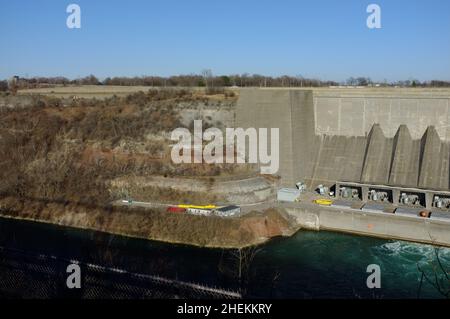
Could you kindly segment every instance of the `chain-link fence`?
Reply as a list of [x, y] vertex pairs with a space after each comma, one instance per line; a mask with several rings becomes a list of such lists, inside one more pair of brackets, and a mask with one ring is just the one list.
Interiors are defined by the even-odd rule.
[[[197, 299], [232, 298], [241, 298], [240, 293], [202, 285], [165, 278], [154, 275], [132, 273], [122, 269], [115, 269], [92, 264], [81, 263], [52, 256], [31, 254], [20, 251], [0, 248], [0, 298], [29, 298], [38, 299], [61, 298], [110, 299], [139, 299], [162, 298]], [[67, 278], [70, 274], [66, 271], [69, 264], [77, 263], [81, 271], [81, 288], [69, 289], [66, 284]]]

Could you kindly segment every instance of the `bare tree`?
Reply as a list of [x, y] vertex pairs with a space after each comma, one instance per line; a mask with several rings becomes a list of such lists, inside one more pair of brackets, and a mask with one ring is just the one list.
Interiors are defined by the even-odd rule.
[[300, 83], [300, 87], [304, 87], [303, 86], [304, 77], [303, 76], [299, 74], [299, 75], [296, 76], [297, 82], [297, 87], [299, 82]]
[[205, 82], [205, 85], [207, 89], [211, 87], [212, 87], [212, 80], [213, 75], [211, 69], [205, 69], [203, 70], [202, 71], [202, 75]]
[[14, 95], [17, 93], [18, 85], [18, 77], [16, 76], [12, 76], [8, 81], [8, 88], [10, 92]]
[[347, 82], [346, 80], [347, 85], [354, 86], [356, 83], [356, 79], [352, 77], [351, 77], [347, 79]]
[[431, 240], [433, 245], [434, 255], [434, 260], [430, 260], [429, 265], [432, 267], [431, 274], [427, 274], [424, 268], [417, 262], [417, 268], [421, 274], [421, 278], [417, 294], [418, 298], [420, 297], [422, 285], [424, 280], [434, 287], [444, 298], [450, 299], [450, 270], [445, 269], [440, 257], [440, 248], [436, 244], [436, 237], [435, 239], [428, 230], [428, 234]]
[[8, 85], [7, 81], [0, 81], [0, 92], [3, 92], [8, 90]]
[[417, 262], [417, 267], [421, 275], [421, 279], [418, 290], [418, 297], [420, 297], [421, 290], [422, 286], [424, 280], [434, 287], [444, 298], [450, 299], [450, 270], [445, 269], [439, 254], [440, 248], [436, 247], [433, 247], [434, 249], [435, 262], [431, 261], [430, 265], [432, 268], [431, 274], [428, 274], [422, 266]]
[[236, 249], [232, 254], [237, 264], [236, 274], [241, 292], [245, 292], [245, 288], [248, 284], [249, 280], [249, 275], [252, 262], [255, 257], [262, 249], [257, 246], [251, 246], [247, 247]]
[[257, 246], [251, 246], [232, 250], [223, 250], [222, 255], [220, 261], [218, 265], [218, 270], [225, 275], [230, 278], [234, 281], [237, 281], [239, 289], [242, 295], [246, 295], [247, 288], [250, 281], [250, 271], [253, 260], [258, 253], [263, 250]]

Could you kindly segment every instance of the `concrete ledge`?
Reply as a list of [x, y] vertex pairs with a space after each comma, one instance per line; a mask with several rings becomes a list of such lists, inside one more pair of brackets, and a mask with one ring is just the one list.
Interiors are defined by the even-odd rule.
[[320, 207], [308, 205], [294, 207], [285, 207], [286, 211], [293, 216], [299, 225], [307, 229], [320, 230], [330, 230], [389, 239], [394, 239], [417, 242], [450, 247], [450, 221], [436, 220], [418, 218], [379, 212], [368, 212], [358, 211], [334, 207]]

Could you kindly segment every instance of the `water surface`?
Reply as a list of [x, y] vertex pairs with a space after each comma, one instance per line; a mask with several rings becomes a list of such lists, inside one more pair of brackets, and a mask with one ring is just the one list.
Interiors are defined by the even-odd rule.
[[[92, 231], [86, 231], [63, 227], [0, 218], [0, 246], [30, 253], [37, 253], [122, 269], [132, 272], [151, 274], [235, 290], [240, 288], [248, 297], [297, 298], [418, 298], [441, 298], [442, 294], [432, 285], [425, 281], [420, 285], [422, 275], [418, 268], [423, 268], [428, 276], [434, 280], [434, 273], [443, 280], [445, 289], [450, 289], [450, 282], [445, 278], [436, 256], [438, 253], [443, 268], [450, 272], [450, 249], [399, 241], [393, 241], [329, 232], [300, 231], [290, 238], [276, 238], [239, 258], [238, 251], [200, 248], [182, 245], [175, 245], [111, 235]], [[369, 264], [378, 264], [381, 270], [381, 289], [367, 289], [366, 280], [369, 275], [366, 271]], [[245, 263], [245, 256], [249, 262]]]

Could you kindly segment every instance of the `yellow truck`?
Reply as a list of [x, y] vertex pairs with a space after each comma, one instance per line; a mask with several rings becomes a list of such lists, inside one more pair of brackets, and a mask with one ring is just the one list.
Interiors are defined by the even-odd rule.
[[333, 202], [332, 200], [326, 199], [317, 199], [313, 200], [313, 203], [323, 206], [331, 206]]
[[192, 209], [214, 209], [218, 207], [215, 205], [189, 205], [182, 204], [178, 205], [179, 208]]

